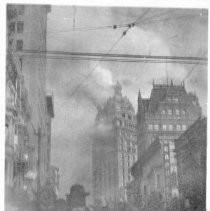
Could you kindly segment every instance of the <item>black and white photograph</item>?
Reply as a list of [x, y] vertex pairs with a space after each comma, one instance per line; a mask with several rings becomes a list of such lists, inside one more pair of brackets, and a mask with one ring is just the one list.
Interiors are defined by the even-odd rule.
[[4, 116], [4, 127], [1, 133], [5, 134], [2, 142], [4, 146], [3, 157], [4, 211], [207, 211], [207, 161], [208, 65], [208, 7], [160, 7], [123, 5], [113, 6], [60, 4], [57, 0], [57, 5], [37, 3], [5, 3], [5, 46], [4, 53], [5, 67], [1, 71], [5, 75]]

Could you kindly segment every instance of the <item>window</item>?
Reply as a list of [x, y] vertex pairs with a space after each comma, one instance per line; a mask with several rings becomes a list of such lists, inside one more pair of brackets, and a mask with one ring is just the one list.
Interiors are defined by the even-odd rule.
[[127, 143], [128, 142], [124, 141], [124, 145], [125, 153], [127, 150]]
[[159, 130], [159, 125], [155, 124], [154, 126], [154, 130], [157, 130], [155, 131]]
[[181, 126], [180, 125], [176, 125], [176, 130], [179, 131], [181, 130]]
[[124, 114], [123, 112], [122, 117], [125, 118], [125, 113]]
[[18, 133], [18, 125], [16, 123], [15, 128], [15, 135], [19, 134]]
[[182, 130], [185, 131], [187, 127], [185, 126], [187, 125], [182, 125]]
[[121, 125], [121, 121], [118, 120], [117, 122], [117, 126], [120, 126]]
[[148, 125], [148, 130], [153, 130], [153, 125], [151, 124]]
[[[168, 168], [170, 167], [169, 161], [165, 162], [165, 167]], [[169, 160], [169, 156], [167, 155], [165, 155], [165, 159], [168, 160]]]
[[15, 31], [15, 22], [13, 22], [9, 24], [9, 34], [16, 32]]
[[167, 152], [168, 152], [168, 146], [164, 146], [164, 151]]
[[175, 110], [176, 115], [180, 115], [180, 110], [178, 109]]
[[172, 115], [172, 109], [168, 109], [168, 115]]
[[24, 5], [20, 5], [18, 8], [18, 15], [23, 15], [25, 10], [25, 9]]
[[175, 148], [175, 145], [173, 141], [170, 141], [169, 143], [171, 151], [172, 150], [176, 149]]
[[22, 58], [19, 58], [21, 70], [22, 72]]
[[21, 21], [22, 22], [17, 22], [17, 32], [19, 33], [23, 33], [24, 25], [25, 24]]
[[166, 115], [164, 114], [166, 114], [166, 110], [164, 109], [162, 110], [162, 114]]
[[186, 115], [186, 111], [184, 110], [182, 110], [182, 115]]
[[13, 41], [13, 39], [9, 40], [9, 47], [12, 47]]
[[128, 119], [131, 120], [132, 119], [131, 115], [128, 115]]
[[134, 153], [136, 153], [136, 148], [134, 146], [132, 149], [133, 154]]
[[160, 186], [160, 176], [161, 175], [157, 174], [157, 187], [159, 190]]
[[131, 150], [130, 144], [128, 142], [127, 148], [127, 152], [130, 152]]
[[164, 125], [162, 127], [165, 132], [167, 128], [167, 127], [164, 123]]
[[123, 139], [121, 139], [120, 142], [120, 150], [123, 150]]
[[166, 176], [170, 176], [170, 171], [168, 170], [166, 170]]
[[144, 195], [147, 195], [147, 187], [148, 186], [144, 185]]
[[173, 125], [169, 124], [168, 128], [169, 126], [169, 131], [172, 131], [173, 129]]
[[169, 160], [169, 158], [168, 154], [165, 154], [165, 160]]
[[121, 160], [122, 166], [124, 162], [124, 159], [123, 154], [120, 154]]
[[23, 49], [23, 41], [21, 40], [17, 40], [16, 45], [16, 50], [18, 51]]
[[173, 100], [175, 103], [178, 103], [178, 98], [176, 97], [174, 97]]
[[169, 96], [168, 101], [169, 102], [173, 101], [172, 100]]

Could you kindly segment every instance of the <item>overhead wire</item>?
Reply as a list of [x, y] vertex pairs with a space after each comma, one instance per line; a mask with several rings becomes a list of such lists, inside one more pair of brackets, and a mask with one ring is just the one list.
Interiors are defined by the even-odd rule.
[[[100, 64], [101, 60], [99, 60], [99, 63], [93, 67], [93, 68], [89, 73], [84, 79], [72, 92], [70, 96], [71, 97], [76, 93], [79, 88], [80, 90], [80, 88], [85, 82], [92, 74]], [[122, 38], [124, 36], [125, 36], [129, 28], [127, 30], [123, 32], [123, 33], [116, 41], [113, 45], [108, 51], [106, 54], [109, 54], [112, 50], [119, 42]]]
[[113, 54], [97, 53], [81, 52], [77, 52], [55, 51], [44, 51], [28, 50], [24, 50], [20, 52], [13, 52], [16, 54], [23, 57], [26, 56], [36, 58], [43, 57], [47, 59], [54, 59], [75, 60], [84, 60], [101, 61], [122, 62], [134, 62], [165, 63], [167, 59], [167, 63], [171, 63], [190, 64], [197, 63], [199, 60], [201, 65], [206, 63], [208, 58], [204, 57], [197, 57], [193, 56], [189, 57], [185, 56], [186, 57], [180, 56], [160, 56], [129, 54]]
[[[56, 33], [56, 32], [58, 33], [74, 31], [89, 31], [93, 30], [108, 29], [117, 29], [130, 27], [130, 26], [138, 23], [138, 21], [142, 19], [150, 10], [151, 9], [146, 9], [148, 10], [144, 10], [146, 11], [138, 17], [134, 22], [125, 23], [121, 24], [117, 24], [101, 26], [91, 27], [76, 27], [73, 29], [58, 31], [48, 31], [49, 35], [51, 33]], [[156, 14], [152, 16], [146, 18], [141, 21], [146, 21], [151, 20], [151, 18], [155, 17], [159, 17], [163, 15], [166, 15], [166, 13], [162, 13], [160, 14]]]
[[[71, 93], [69, 97], [70, 98], [81, 88], [86, 81], [87, 80], [89, 79], [92, 74], [100, 64], [101, 61], [99, 60], [98, 64], [93, 67], [93, 68], [89, 73], [84, 79]], [[128, 27], [115, 42], [112, 46], [107, 52], [105, 55], [108, 55], [113, 49], [120, 41], [125, 35], [126, 37], [127, 32], [132, 28], [130, 27], [134, 27], [134, 25], [129, 25]], [[137, 21], [139, 18], [138, 16]]]
[[[201, 61], [200, 59], [187, 74], [184, 78], [183, 80], [185, 83], [186, 80], [192, 73], [199, 64]], [[208, 51], [205, 51], [202, 56], [204, 56], [207, 52]]]
[[130, 23], [127, 23], [123, 24], [116, 24], [103, 26], [89, 27], [76, 27], [73, 29], [65, 30], [55, 31], [57, 30], [52, 31], [48, 31], [48, 34], [57, 33], [65, 33], [73, 31], [92, 31], [104, 29], [119, 29], [128, 27], [129, 24], [132, 24]]

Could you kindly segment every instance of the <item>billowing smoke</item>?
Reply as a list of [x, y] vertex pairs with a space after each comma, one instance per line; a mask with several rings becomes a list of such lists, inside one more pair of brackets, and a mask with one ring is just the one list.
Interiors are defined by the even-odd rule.
[[[64, 65], [62, 68], [56, 78], [55, 82], [62, 82], [56, 84], [55, 110], [56, 120], [56, 124], [53, 125], [53, 131], [52, 162], [59, 166], [61, 175], [60, 188], [62, 192], [60, 193], [61, 197], [66, 193], [68, 193], [71, 185], [78, 183], [82, 184], [90, 194], [89, 200], [91, 201], [92, 187], [92, 139], [97, 136], [101, 136], [100, 140], [106, 140], [105, 136], [108, 128], [104, 126], [95, 127], [95, 120], [99, 107], [102, 107], [107, 98], [113, 95], [113, 90], [114, 80], [111, 71], [98, 63], [92, 63], [88, 69], [89, 70], [78, 69], [76, 73], [69, 71]], [[85, 79], [89, 72], [92, 72], [89, 78]], [[72, 92], [76, 88], [78, 88], [72, 96]]]
[[92, 64], [90, 70], [91, 74], [86, 74], [86, 76], [84, 76], [84, 80], [79, 84], [76, 85], [76, 89], [73, 89], [74, 93], [72, 97], [72, 89], [68, 89], [68, 84], [66, 87], [65, 91], [67, 96], [74, 98], [77, 102], [82, 103], [85, 101], [89, 101], [90, 102], [97, 108], [97, 107], [102, 105], [109, 96], [113, 95], [113, 77], [111, 71], [102, 67], [100, 64], [93, 65]]

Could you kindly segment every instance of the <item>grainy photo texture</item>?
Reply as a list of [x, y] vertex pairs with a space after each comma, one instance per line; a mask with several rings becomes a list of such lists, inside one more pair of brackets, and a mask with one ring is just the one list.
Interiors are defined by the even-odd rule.
[[62, 6], [9, 4], [5, 7], [7, 11], [6, 34], [6, 82], [5, 151], [5, 211], [202, 211], [206, 210], [206, 174], [207, 118], [208, 9], [117, 7]]

